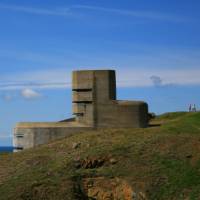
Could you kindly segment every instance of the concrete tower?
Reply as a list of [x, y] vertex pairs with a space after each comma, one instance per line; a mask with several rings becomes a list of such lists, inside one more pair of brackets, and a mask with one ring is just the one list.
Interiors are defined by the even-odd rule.
[[143, 128], [148, 126], [148, 106], [146, 102], [130, 101], [120, 101], [116, 100], [116, 82], [115, 71], [111, 70], [87, 70], [83, 71], [73, 71], [73, 78], [72, 90], [73, 96], [73, 113], [75, 118], [70, 119], [59, 122], [43, 123], [44, 122], [32, 123], [18, 123], [14, 131], [13, 142], [14, 147], [18, 150], [28, 149], [39, 145], [47, 143], [56, 139], [66, 137], [78, 133], [98, 128]]
[[90, 70], [88, 71], [73, 71], [73, 82], [72, 86], [73, 94], [73, 112], [76, 117], [77, 122], [83, 123], [91, 126], [98, 127], [147, 127], [148, 123], [148, 106], [145, 102], [131, 101], [116, 101], [116, 76], [114, 70]]

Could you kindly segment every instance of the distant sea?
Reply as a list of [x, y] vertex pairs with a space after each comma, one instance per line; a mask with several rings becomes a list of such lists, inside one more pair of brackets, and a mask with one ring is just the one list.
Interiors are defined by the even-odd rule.
[[13, 147], [0, 147], [0, 153], [4, 153], [13, 152]]

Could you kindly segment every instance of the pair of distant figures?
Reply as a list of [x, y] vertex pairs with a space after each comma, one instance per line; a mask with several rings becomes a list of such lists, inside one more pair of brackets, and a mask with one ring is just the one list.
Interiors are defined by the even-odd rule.
[[191, 103], [189, 106], [189, 112], [197, 112], [196, 105], [194, 104], [192, 105]]

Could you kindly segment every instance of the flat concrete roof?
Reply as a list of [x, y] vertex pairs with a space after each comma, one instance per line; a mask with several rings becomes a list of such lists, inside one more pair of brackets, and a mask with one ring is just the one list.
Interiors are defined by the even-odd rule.
[[17, 123], [16, 128], [72, 128], [70, 127], [75, 128], [89, 127], [91, 126], [87, 126], [87, 125], [75, 122], [19, 122], [21, 123]]
[[136, 101], [122, 100], [114, 100], [112, 101], [120, 105], [142, 105], [146, 104], [146, 102], [140, 101]]
[[115, 73], [115, 70], [109, 69], [105, 69], [99, 70], [101, 69], [97, 70], [93, 69], [95, 70], [78, 70], [72, 71], [77, 73], [80, 72], [103, 72], [114, 71]]

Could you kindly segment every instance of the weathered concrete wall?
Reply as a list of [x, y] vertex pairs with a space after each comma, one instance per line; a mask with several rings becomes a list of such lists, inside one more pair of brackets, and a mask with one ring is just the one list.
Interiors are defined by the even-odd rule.
[[91, 130], [93, 130], [93, 128], [92, 127], [80, 126], [76, 124], [73, 125], [75, 126], [69, 126], [68, 128], [68, 123], [60, 122], [62, 123], [19, 123], [15, 129], [14, 132], [14, 136], [13, 143], [14, 147], [18, 147], [19, 150], [31, 148], [35, 147], [39, 145], [48, 143], [57, 139], [64, 138], [69, 136], [73, 134], [79, 133]]
[[[110, 99], [115, 100], [116, 98], [116, 78], [115, 71], [113, 70], [83, 70], [79, 71], [73, 71], [72, 76], [72, 90], [81, 93], [93, 94], [92, 96], [94, 101], [98, 101], [98, 102], [102, 101], [106, 101]], [[77, 100], [82, 102], [81, 98]]]
[[21, 150], [30, 148], [34, 147], [34, 135], [31, 129], [24, 129], [16, 128], [14, 129], [13, 140], [13, 146], [17, 149], [13, 150], [16, 152]]
[[116, 98], [116, 86], [115, 71], [111, 70], [85, 70], [81, 71], [74, 71], [73, 74], [72, 88], [73, 92], [73, 112], [76, 116], [77, 121], [81, 123], [84, 123], [91, 126], [96, 126], [97, 120], [96, 122], [97, 113], [96, 106], [100, 103], [107, 102], [110, 100], [115, 100]]
[[72, 75], [73, 78], [72, 83], [72, 95], [73, 109], [73, 113], [76, 117], [76, 121], [79, 123], [87, 124], [89, 126], [93, 127], [95, 122], [94, 121], [94, 100], [95, 96], [94, 81], [94, 71], [74, 71]]
[[148, 106], [147, 104], [143, 102], [125, 101], [110, 101], [110, 103], [104, 104], [98, 104], [97, 107], [97, 114], [98, 112], [97, 119], [97, 127], [109, 127], [130, 128], [143, 128], [148, 126]]
[[91, 126], [100, 127], [148, 127], [148, 106], [145, 102], [127, 101], [116, 101], [116, 82], [115, 71], [111, 70], [96, 70], [94, 71], [77, 71], [73, 72], [73, 90], [75, 90], [73, 93], [73, 100], [74, 104], [73, 109], [76, 116], [77, 121]]
[[115, 71], [111, 70], [98, 70], [94, 72], [95, 86], [95, 101], [97, 104], [100, 103], [104, 103], [110, 100], [115, 100], [116, 98], [116, 84]]

